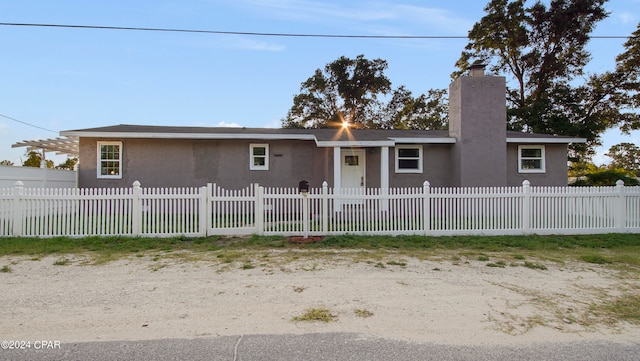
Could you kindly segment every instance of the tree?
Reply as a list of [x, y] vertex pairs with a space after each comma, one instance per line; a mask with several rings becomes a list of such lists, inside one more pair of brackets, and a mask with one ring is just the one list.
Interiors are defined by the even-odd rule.
[[578, 78], [583, 76], [583, 69], [591, 57], [585, 47], [596, 24], [608, 15], [602, 5], [608, 0], [551, 0], [549, 7], [537, 0], [531, 7], [525, 7], [525, 0], [491, 0], [485, 9], [487, 15], [474, 25], [469, 34], [469, 41], [456, 65], [460, 70], [452, 75], [457, 76], [467, 69], [472, 59], [488, 63], [491, 72], [509, 75], [516, 85], [507, 89], [508, 112], [507, 127], [512, 130], [583, 137], [588, 140], [588, 145], [572, 145], [573, 152], [580, 156], [591, 153], [593, 146], [599, 144], [599, 135], [617, 122], [617, 109], [609, 108], [608, 97], [611, 90], [608, 82], [595, 89], [591, 82], [603, 81], [599, 77], [580, 83]]
[[[386, 61], [381, 59], [368, 60], [363, 55], [359, 55], [354, 60], [343, 56], [327, 65], [322, 69], [317, 69], [312, 76], [301, 84], [301, 92], [294, 97], [293, 104], [282, 124], [284, 128], [320, 128], [338, 126], [345, 122], [356, 128], [386, 128], [441, 129], [446, 122], [446, 102], [443, 98], [446, 90], [431, 90], [428, 96], [421, 95], [416, 98], [404, 86], [392, 91], [391, 81], [383, 74], [388, 65]], [[390, 99], [387, 103], [383, 101], [386, 97]]]
[[448, 102], [446, 98], [447, 91], [443, 89], [430, 89], [427, 95], [423, 94], [414, 99], [410, 91], [401, 86], [393, 95], [383, 112], [383, 119], [379, 122], [382, 128], [389, 129], [416, 129], [423, 130], [446, 129], [448, 122]]
[[594, 171], [586, 174], [580, 179], [572, 184], [574, 186], [614, 186], [618, 180], [622, 180], [626, 186], [634, 186], [640, 183], [633, 173], [628, 172], [623, 169], [607, 168], [599, 168]]
[[74, 170], [76, 165], [78, 162], [78, 158], [76, 157], [71, 157], [73, 158], [68, 158], [64, 161], [66, 162], [61, 163], [54, 168], [58, 169], [61, 169]]
[[622, 132], [628, 132], [633, 129], [640, 129], [640, 113], [637, 111], [640, 106], [640, 22], [635, 30], [625, 44], [625, 51], [616, 57], [616, 68], [615, 73], [607, 75], [617, 91], [614, 95], [613, 101], [616, 106], [627, 111], [620, 118]]
[[634, 144], [623, 142], [624, 143], [617, 144], [609, 148], [609, 152], [604, 154], [612, 159], [610, 167], [613, 168], [620, 168], [634, 173], [638, 176], [640, 176], [640, 148]]
[[568, 173], [569, 178], [581, 179], [590, 173], [596, 172], [599, 167], [590, 161], [580, 161], [578, 162], [571, 162], [569, 166]]
[[[29, 151], [25, 154], [29, 157], [23, 162], [23, 166], [28, 167], [38, 167], [38, 169], [41, 165], [42, 159], [43, 159], [41, 154], [35, 151]], [[53, 161], [49, 160], [46, 160], [46, 167], [49, 168], [53, 168]]]
[[12, 166], [15, 164], [12, 161], [8, 160], [2, 160], [1, 162], [0, 160], [0, 165]]

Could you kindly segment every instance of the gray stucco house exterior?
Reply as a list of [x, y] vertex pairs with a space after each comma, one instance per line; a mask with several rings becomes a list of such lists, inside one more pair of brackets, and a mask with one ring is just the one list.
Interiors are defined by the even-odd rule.
[[64, 131], [59, 134], [79, 140], [78, 186], [83, 188], [104, 187], [130, 187], [136, 179], [145, 187], [201, 186], [212, 182], [229, 189], [245, 188], [253, 182], [268, 187], [296, 187], [301, 180], [307, 180], [311, 187], [320, 187], [323, 181], [336, 188], [377, 188], [419, 186], [426, 180], [433, 186], [519, 186], [526, 178], [533, 185], [567, 186], [567, 144], [585, 139], [506, 131], [505, 77], [485, 76], [476, 70], [455, 80], [449, 88], [450, 122], [448, 130], [427, 131], [409, 130], [231, 128], [133, 125], [121, 125]]

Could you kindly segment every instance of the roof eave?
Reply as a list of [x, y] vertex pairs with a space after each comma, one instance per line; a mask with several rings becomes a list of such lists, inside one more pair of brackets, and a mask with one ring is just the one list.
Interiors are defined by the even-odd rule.
[[335, 147], [339, 146], [348, 147], [377, 147], [388, 146], [392, 147], [396, 144], [452, 144], [456, 142], [455, 138], [443, 137], [406, 138], [398, 137], [390, 138], [386, 140], [372, 140], [368, 141], [348, 140], [344, 141], [340, 140], [319, 141], [314, 134], [293, 134], [289, 133], [275, 134], [243, 133], [172, 133], [156, 132], [152, 133], [148, 132], [115, 132], [71, 130], [72, 131], [62, 131], [59, 135], [70, 137], [103, 138], [132, 139], [132, 138], [143, 139], [199, 139], [222, 140], [252, 139], [269, 140], [302, 140], [315, 141], [318, 147]]
[[456, 144], [456, 138], [450, 137], [443, 137], [433, 138], [429, 137], [417, 138], [393, 138], [389, 138], [397, 144]]
[[384, 146], [391, 147], [396, 144], [391, 140], [379, 141], [344, 141], [336, 140], [334, 141], [316, 141], [318, 147], [386, 147]]
[[507, 137], [507, 143], [524, 143], [531, 144], [540, 143], [544, 143], [551, 144], [549, 143], [558, 144], [581, 143], [585, 143], [587, 142], [586, 138], [562, 138], [542, 137], [538, 138], [530, 137], [524, 137], [520, 138], [516, 137]]
[[138, 132], [96, 132], [74, 131], [64, 131], [59, 134], [66, 136], [71, 136], [93, 138], [116, 138], [120, 139], [125, 138], [152, 139], [239, 139], [256, 139], [279, 140], [316, 140], [315, 136], [311, 134], [275, 134], [217, 133], [160, 133]]

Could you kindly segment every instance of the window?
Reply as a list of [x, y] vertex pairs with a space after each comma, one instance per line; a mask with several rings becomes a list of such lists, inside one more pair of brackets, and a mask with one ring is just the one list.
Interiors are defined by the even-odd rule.
[[544, 146], [518, 146], [518, 164], [520, 173], [545, 173], [545, 150]]
[[396, 147], [396, 158], [395, 156], [396, 173], [422, 173], [422, 146], [405, 146], [403, 147]]
[[359, 164], [359, 157], [356, 155], [349, 155], [345, 156], [345, 164], [349, 166], [358, 166]]
[[97, 178], [113, 178], [122, 179], [122, 142], [98, 142], [98, 155]]
[[250, 170], [269, 170], [269, 149], [268, 144], [250, 144]]

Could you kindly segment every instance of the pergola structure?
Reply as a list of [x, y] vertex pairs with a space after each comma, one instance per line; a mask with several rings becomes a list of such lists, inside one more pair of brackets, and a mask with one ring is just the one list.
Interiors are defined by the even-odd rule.
[[12, 144], [12, 148], [23, 147], [27, 147], [27, 151], [34, 151], [43, 150], [46, 152], [54, 152], [59, 155], [67, 155], [76, 157], [79, 155], [78, 144], [78, 137], [72, 136], [64, 136], [62, 137], [52, 138], [41, 140], [32, 140], [28, 141], [26, 140]]

